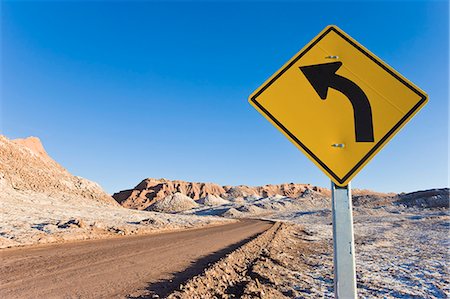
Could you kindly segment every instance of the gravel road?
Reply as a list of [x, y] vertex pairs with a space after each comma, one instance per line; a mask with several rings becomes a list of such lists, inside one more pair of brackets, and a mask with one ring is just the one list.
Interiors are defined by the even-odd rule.
[[13, 248], [0, 250], [0, 254], [2, 262], [0, 268], [0, 298], [141, 298], [147, 295], [157, 294], [164, 296], [171, 292], [187, 279], [200, 273], [204, 268], [272, 226], [271, 222], [255, 220], [244, 220], [235, 223], [205, 228], [152, 235], [123, 237], [119, 238], [52, 245], [46, 245], [29, 248]]

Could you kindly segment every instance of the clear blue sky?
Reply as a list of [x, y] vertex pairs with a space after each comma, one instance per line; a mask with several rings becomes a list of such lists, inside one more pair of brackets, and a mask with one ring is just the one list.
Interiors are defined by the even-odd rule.
[[1, 22], [2, 79], [1, 94], [1, 132], [10, 138], [37, 136], [41, 138], [49, 154], [71, 172], [98, 182], [110, 193], [135, 186], [141, 179], [149, 177], [216, 182], [220, 184], [246, 184], [253, 185], [287, 182], [309, 183], [329, 187], [329, 179], [319, 170], [280, 133], [247, 103], [247, 96], [328, 24], [337, 25], [429, 94], [429, 103], [369, 164], [353, 181], [353, 187], [397, 192], [448, 186], [448, 119], [449, 9], [447, 1], [377, 2], [143, 2], [98, 1], [94, 2], [32, 2], [2, 1]]

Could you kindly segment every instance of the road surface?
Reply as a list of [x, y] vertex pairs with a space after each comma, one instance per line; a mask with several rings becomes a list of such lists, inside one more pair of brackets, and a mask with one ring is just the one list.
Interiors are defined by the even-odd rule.
[[272, 223], [256, 220], [246, 220], [239, 222], [219, 226], [153, 235], [124, 237], [119, 238], [22, 248], [0, 250], [1, 263], [0, 268], [0, 298], [144, 298], [140, 296], [156, 293], [164, 296], [192, 276], [201, 273], [203, 268], [270, 227]]

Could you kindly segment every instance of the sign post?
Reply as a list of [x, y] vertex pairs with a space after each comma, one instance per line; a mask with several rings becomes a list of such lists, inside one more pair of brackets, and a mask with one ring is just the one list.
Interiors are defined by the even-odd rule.
[[249, 102], [254, 107], [332, 180], [332, 205], [334, 250], [335, 296], [341, 299], [356, 298], [355, 253], [354, 247], [350, 181], [428, 101], [428, 95], [339, 28], [330, 24], [250, 95]]
[[334, 282], [335, 298], [342, 299], [356, 299], [356, 282], [355, 259], [352, 208], [352, 201], [350, 184], [344, 187], [340, 187], [331, 182], [332, 198], [333, 239], [334, 255]]

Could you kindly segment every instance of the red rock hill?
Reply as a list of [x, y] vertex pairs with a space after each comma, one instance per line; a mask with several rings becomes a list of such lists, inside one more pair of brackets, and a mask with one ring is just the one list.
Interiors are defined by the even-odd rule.
[[276, 195], [280, 195], [294, 198], [299, 196], [309, 189], [321, 193], [325, 195], [329, 195], [329, 190], [324, 188], [308, 185], [310, 184], [297, 184], [291, 183], [275, 185], [268, 185], [253, 187], [241, 185], [239, 186], [222, 186], [212, 183], [201, 183], [162, 179], [146, 178], [132, 189], [124, 190], [114, 194], [113, 198], [123, 206], [129, 208], [143, 210], [155, 202], [169, 195], [179, 192], [195, 200], [205, 197], [209, 195], [219, 196], [226, 199], [231, 198], [251, 196], [267, 197]]

